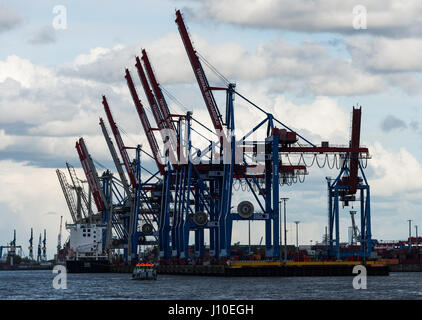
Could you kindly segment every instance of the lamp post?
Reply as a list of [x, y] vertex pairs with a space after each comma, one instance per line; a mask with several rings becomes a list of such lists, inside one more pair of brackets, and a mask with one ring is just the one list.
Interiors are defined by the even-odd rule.
[[281, 213], [281, 200], [279, 200], [279, 242], [280, 258], [280, 262], [282, 258], [282, 230]]
[[297, 250], [299, 249], [298, 242], [298, 223], [299, 225], [300, 221], [294, 221], [294, 222], [296, 225], [296, 246]]
[[247, 253], [251, 254], [251, 237], [250, 228], [250, 224], [251, 220], [249, 218], [248, 220], [248, 246], [249, 252]]
[[281, 201], [284, 201], [284, 262], [288, 261], [287, 260], [287, 236], [286, 219], [286, 201], [290, 198], [280, 198]]
[[411, 236], [411, 224], [412, 220], [407, 220], [409, 223], [409, 239], [408, 240], [409, 244], [409, 248], [411, 245], [411, 238], [410, 240]]

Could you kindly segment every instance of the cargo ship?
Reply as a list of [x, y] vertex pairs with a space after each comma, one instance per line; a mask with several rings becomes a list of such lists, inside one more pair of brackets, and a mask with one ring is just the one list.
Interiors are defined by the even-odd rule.
[[67, 272], [72, 273], [97, 273], [110, 272], [111, 268], [111, 265], [109, 257], [104, 248], [103, 240], [103, 234], [106, 227], [101, 225], [85, 223], [81, 224], [67, 224], [66, 227], [69, 230], [70, 234], [69, 240], [66, 246], [65, 261]]

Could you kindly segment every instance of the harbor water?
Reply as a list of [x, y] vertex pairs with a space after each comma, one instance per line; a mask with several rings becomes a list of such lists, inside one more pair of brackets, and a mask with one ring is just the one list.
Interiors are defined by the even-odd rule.
[[98, 274], [67, 274], [66, 289], [54, 289], [53, 280], [56, 275], [50, 270], [40, 270], [38, 271], [0, 271], [0, 299], [37, 300], [86, 300], [90, 299], [99, 300], [131, 299], [142, 300], [251, 300], [344, 300], [376, 300], [380, 299], [409, 300], [422, 300], [422, 272], [402, 272], [392, 273], [388, 276], [368, 276], [366, 289], [353, 289], [353, 276], [339, 277], [238, 277], [231, 278], [217, 277], [160, 275], [157, 280], [145, 281], [136, 281], [131, 279], [131, 274], [108, 273]]

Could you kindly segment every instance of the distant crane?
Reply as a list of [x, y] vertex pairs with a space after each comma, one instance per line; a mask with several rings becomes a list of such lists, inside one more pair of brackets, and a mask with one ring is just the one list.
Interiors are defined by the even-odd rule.
[[29, 258], [30, 260], [34, 260], [33, 253], [33, 228], [31, 228], [31, 235], [29, 241], [29, 248], [28, 246], [29, 252]]
[[43, 241], [42, 254], [42, 259], [43, 261], [47, 261], [46, 250], [46, 229], [44, 229], [44, 237]]
[[60, 223], [60, 227], [58, 237], [58, 239], [57, 252], [58, 254], [61, 248], [61, 244], [62, 232], [62, 220], [63, 216], [61, 216]]
[[14, 230], [14, 237], [13, 239], [8, 245], [4, 246], [0, 246], [0, 258], [4, 257], [2, 255], [3, 249], [9, 249], [8, 254], [6, 255], [10, 256], [10, 264], [13, 265], [13, 258], [16, 254], [16, 250], [18, 247], [21, 251], [21, 246], [17, 246], [16, 243], [16, 230]]
[[352, 224], [353, 235], [352, 240], [352, 244], [354, 244], [360, 241], [360, 232], [355, 222], [355, 218], [354, 217], [357, 212], [358, 211], [350, 211], [351, 218]]
[[16, 249], [16, 230], [14, 230], [14, 237], [10, 244], [10, 251], [14, 253], [15, 253]]
[[66, 177], [64, 173], [58, 169], [56, 171], [62, 190], [72, 218], [73, 222], [77, 222], [77, 208], [76, 201], [73, 194], [72, 190], [72, 186], [67, 182]]
[[41, 251], [42, 253], [41, 246], [41, 233], [40, 233], [38, 246], [37, 257], [37, 262], [40, 262], [42, 257], [41, 256]]

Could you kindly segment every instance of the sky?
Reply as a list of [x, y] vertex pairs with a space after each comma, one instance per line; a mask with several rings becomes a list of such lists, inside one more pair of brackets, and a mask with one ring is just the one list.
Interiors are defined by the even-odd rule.
[[[100, 98], [105, 94], [127, 145], [148, 145], [124, 79], [124, 70], [127, 66], [134, 75], [135, 56], [146, 48], [160, 84], [178, 100], [167, 98], [172, 112], [179, 113], [193, 112], [196, 118], [212, 126], [174, 21], [176, 8], [182, 11], [196, 50], [230, 81], [235, 82], [237, 91], [316, 144], [322, 141], [343, 145], [348, 144], [352, 107], [362, 106], [361, 143], [369, 148], [371, 156], [365, 173], [371, 188], [372, 228], [373, 238], [380, 240], [407, 239], [409, 218], [414, 225], [421, 224], [422, 174], [421, 158], [422, 114], [419, 106], [422, 96], [422, 64], [419, 54], [422, 48], [422, 2], [410, 0], [334, 1], [218, 0], [191, 1], [187, 0], [97, 1], [0, 1], [0, 244], [11, 242], [15, 228], [18, 242], [27, 251], [30, 228], [34, 228], [35, 239], [46, 228], [49, 258], [54, 254], [61, 215], [69, 223], [71, 219], [55, 173], [56, 167], [64, 171], [66, 161], [71, 163], [83, 179], [83, 174], [75, 148], [75, 141], [82, 135], [95, 162], [115, 171], [98, 123], [98, 117], [105, 117]], [[335, 177], [339, 172], [312, 166], [304, 183], [281, 187], [281, 195], [287, 197], [288, 243], [296, 241], [293, 221], [299, 220], [299, 243], [304, 244], [321, 240], [327, 224], [326, 176]], [[247, 133], [263, 116], [237, 99], [235, 103], [237, 129]], [[347, 242], [347, 229], [351, 223], [347, 209], [341, 212], [341, 240]], [[247, 243], [244, 223], [235, 223], [232, 240]], [[258, 243], [263, 233], [262, 223], [253, 222], [252, 243]], [[222, 85], [220, 81], [210, 69], [205, 69], [211, 85]], [[250, 195], [235, 193], [234, 202], [249, 199]], [[146, 102], [141, 85], [137, 82], [138, 95]], [[145, 166], [153, 170], [155, 165], [145, 157]], [[223, 97], [217, 95], [217, 100], [223, 108]]]

